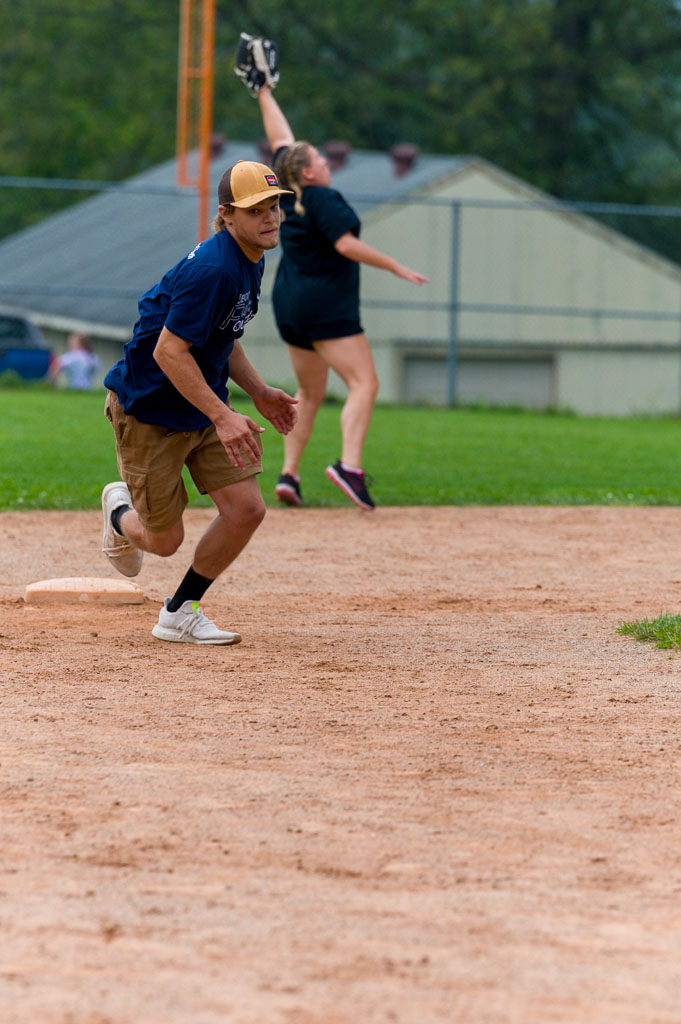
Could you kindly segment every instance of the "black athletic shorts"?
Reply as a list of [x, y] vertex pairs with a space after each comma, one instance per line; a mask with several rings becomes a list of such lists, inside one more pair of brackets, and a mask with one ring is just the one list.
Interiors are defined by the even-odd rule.
[[363, 328], [358, 320], [342, 320], [333, 322], [304, 327], [296, 327], [284, 324], [278, 324], [278, 330], [283, 340], [288, 344], [295, 347], [308, 350], [313, 350], [315, 341], [331, 340], [363, 333]]

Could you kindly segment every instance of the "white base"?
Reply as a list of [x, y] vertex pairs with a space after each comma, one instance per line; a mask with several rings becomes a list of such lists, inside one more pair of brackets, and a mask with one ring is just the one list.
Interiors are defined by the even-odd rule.
[[141, 604], [144, 600], [144, 591], [136, 584], [126, 580], [92, 577], [74, 577], [43, 580], [27, 585], [25, 595], [25, 602], [32, 604], [57, 603]]

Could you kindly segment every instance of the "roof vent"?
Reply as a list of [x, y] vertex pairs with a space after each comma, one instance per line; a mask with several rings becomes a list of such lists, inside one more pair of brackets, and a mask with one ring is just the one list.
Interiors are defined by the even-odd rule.
[[273, 160], [273, 152], [267, 139], [264, 138], [259, 140], [257, 146], [260, 156], [261, 162], [271, 167]]
[[351, 151], [352, 147], [346, 140], [331, 140], [326, 143], [323, 148], [324, 153], [328, 161], [329, 168], [332, 172], [338, 170], [344, 166]]
[[418, 146], [407, 143], [397, 143], [391, 147], [389, 151], [393, 162], [393, 168], [395, 176], [401, 176], [411, 171], [418, 158], [420, 151]]

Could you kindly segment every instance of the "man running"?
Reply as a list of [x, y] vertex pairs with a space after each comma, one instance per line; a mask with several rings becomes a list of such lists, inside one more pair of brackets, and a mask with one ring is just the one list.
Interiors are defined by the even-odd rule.
[[279, 197], [285, 193], [269, 166], [241, 160], [223, 174], [218, 189], [218, 213], [213, 222], [214, 236], [201, 242], [139, 300], [139, 318], [121, 359], [106, 375], [107, 398], [105, 412], [113, 426], [121, 481], [108, 484], [101, 495], [104, 521], [103, 550], [116, 569], [128, 577], [140, 573], [144, 551], [166, 557], [176, 553], [184, 537], [182, 516], [188, 500], [181, 473], [185, 464], [200, 493], [210, 495], [218, 513], [197, 544], [190, 567], [173, 596], [166, 599], [152, 634], [160, 640], [200, 644], [236, 644], [240, 634], [221, 630], [199, 610], [199, 603], [212, 583], [243, 550], [266, 513], [256, 476], [261, 472], [261, 426], [229, 407], [227, 382], [230, 378], [251, 397], [257, 411], [281, 433], [286, 435], [296, 423], [295, 399], [282, 390], [268, 386], [247, 359], [240, 341], [245, 325], [256, 314], [266, 251], [278, 245], [280, 220]]

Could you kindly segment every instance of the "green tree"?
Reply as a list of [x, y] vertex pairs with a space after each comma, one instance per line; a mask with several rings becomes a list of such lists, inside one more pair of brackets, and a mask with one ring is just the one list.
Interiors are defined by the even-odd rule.
[[[68, 0], [52, 5], [49, 0], [6, 0], [0, 8], [0, 148], [4, 175], [119, 180], [172, 154], [174, 145], [178, 23], [177, 10], [161, 0], [89, 0], [87, 5]], [[13, 190], [0, 191], [0, 232], [29, 223], [75, 199], [73, 193]]]

